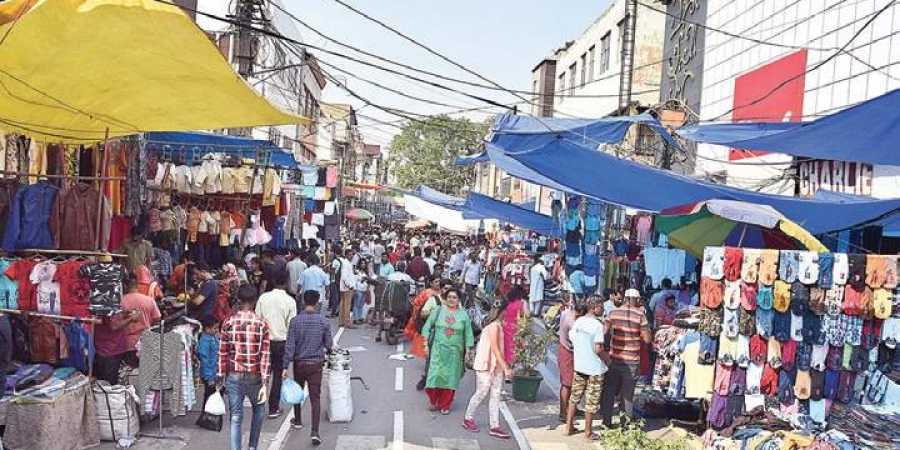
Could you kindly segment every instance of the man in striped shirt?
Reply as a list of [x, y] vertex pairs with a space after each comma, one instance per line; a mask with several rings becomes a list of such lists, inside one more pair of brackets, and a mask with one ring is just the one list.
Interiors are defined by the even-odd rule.
[[633, 416], [633, 399], [635, 384], [635, 379], [639, 370], [641, 342], [649, 344], [652, 338], [640, 295], [636, 289], [628, 289], [625, 293], [625, 303], [620, 307], [616, 308], [609, 313], [607, 320], [607, 328], [610, 338], [610, 349], [609, 354], [611, 362], [606, 377], [601, 409], [605, 426], [611, 426], [613, 404], [616, 398], [621, 398], [623, 403], [623, 409], [629, 416]]
[[269, 327], [265, 320], [254, 312], [257, 300], [257, 289], [251, 285], [244, 285], [237, 291], [240, 302], [239, 310], [223, 323], [220, 341], [218, 364], [218, 375], [221, 381], [223, 377], [228, 400], [231, 419], [230, 436], [230, 450], [241, 450], [241, 428], [243, 420], [243, 402], [245, 397], [249, 399], [253, 409], [248, 449], [257, 450], [261, 430], [266, 411], [266, 389], [270, 368], [270, 336]]

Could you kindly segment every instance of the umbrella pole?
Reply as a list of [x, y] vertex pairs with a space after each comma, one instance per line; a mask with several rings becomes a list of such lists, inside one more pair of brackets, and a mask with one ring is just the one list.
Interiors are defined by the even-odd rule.
[[743, 242], [747, 229], [747, 224], [743, 224], [743, 226], [741, 234], [738, 245], [738, 247], [742, 247]]

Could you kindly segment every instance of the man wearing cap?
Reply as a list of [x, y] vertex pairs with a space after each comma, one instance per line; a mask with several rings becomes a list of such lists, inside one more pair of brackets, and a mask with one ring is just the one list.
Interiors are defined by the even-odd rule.
[[633, 397], [635, 385], [635, 378], [639, 370], [641, 342], [650, 344], [652, 339], [647, 318], [645, 314], [640, 293], [635, 289], [628, 289], [625, 293], [625, 303], [611, 312], [607, 320], [607, 326], [610, 339], [610, 363], [603, 394], [602, 407], [603, 422], [607, 426], [611, 426], [613, 403], [615, 399], [621, 396], [623, 400], [623, 408], [628, 415], [632, 417], [633, 409]]

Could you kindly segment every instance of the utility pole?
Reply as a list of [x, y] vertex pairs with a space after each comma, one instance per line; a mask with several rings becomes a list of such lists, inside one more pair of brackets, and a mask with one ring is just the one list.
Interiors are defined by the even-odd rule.
[[637, 18], [637, 0], [626, 0], [626, 7], [625, 24], [623, 28], [620, 75], [619, 100], [619, 104], [620, 114], [626, 114], [631, 102], [634, 59], [635, 47], [635, 34]]

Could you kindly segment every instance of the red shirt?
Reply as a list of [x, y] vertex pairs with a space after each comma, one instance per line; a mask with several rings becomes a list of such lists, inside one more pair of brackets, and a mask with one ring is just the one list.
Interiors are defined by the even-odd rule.
[[161, 318], [161, 314], [157, 305], [154, 299], [146, 295], [138, 293], [129, 293], [124, 295], [121, 304], [122, 309], [127, 310], [136, 310], [141, 312], [141, 316], [139, 320], [133, 321], [126, 327], [127, 333], [126, 340], [126, 344], [129, 351], [136, 349], [141, 333]]
[[53, 280], [59, 283], [60, 288], [61, 314], [82, 317], [91, 315], [88, 308], [90, 304], [89, 298], [90, 290], [90, 281], [86, 278], [81, 276], [80, 271], [81, 267], [88, 262], [73, 260], [62, 263], [58, 266]]
[[8, 278], [17, 283], [18, 306], [21, 311], [37, 311], [37, 306], [35, 285], [31, 283], [29, 277], [31, 272], [37, 261], [22, 259], [13, 262], [7, 269], [5, 273]]
[[221, 333], [218, 363], [218, 375], [223, 376], [229, 373], [257, 373], [263, 376], [268, 375], [270, 368], [270, 338], [268, 325], [262, 317], [251, 311], [238, 311], [224, 322]]

